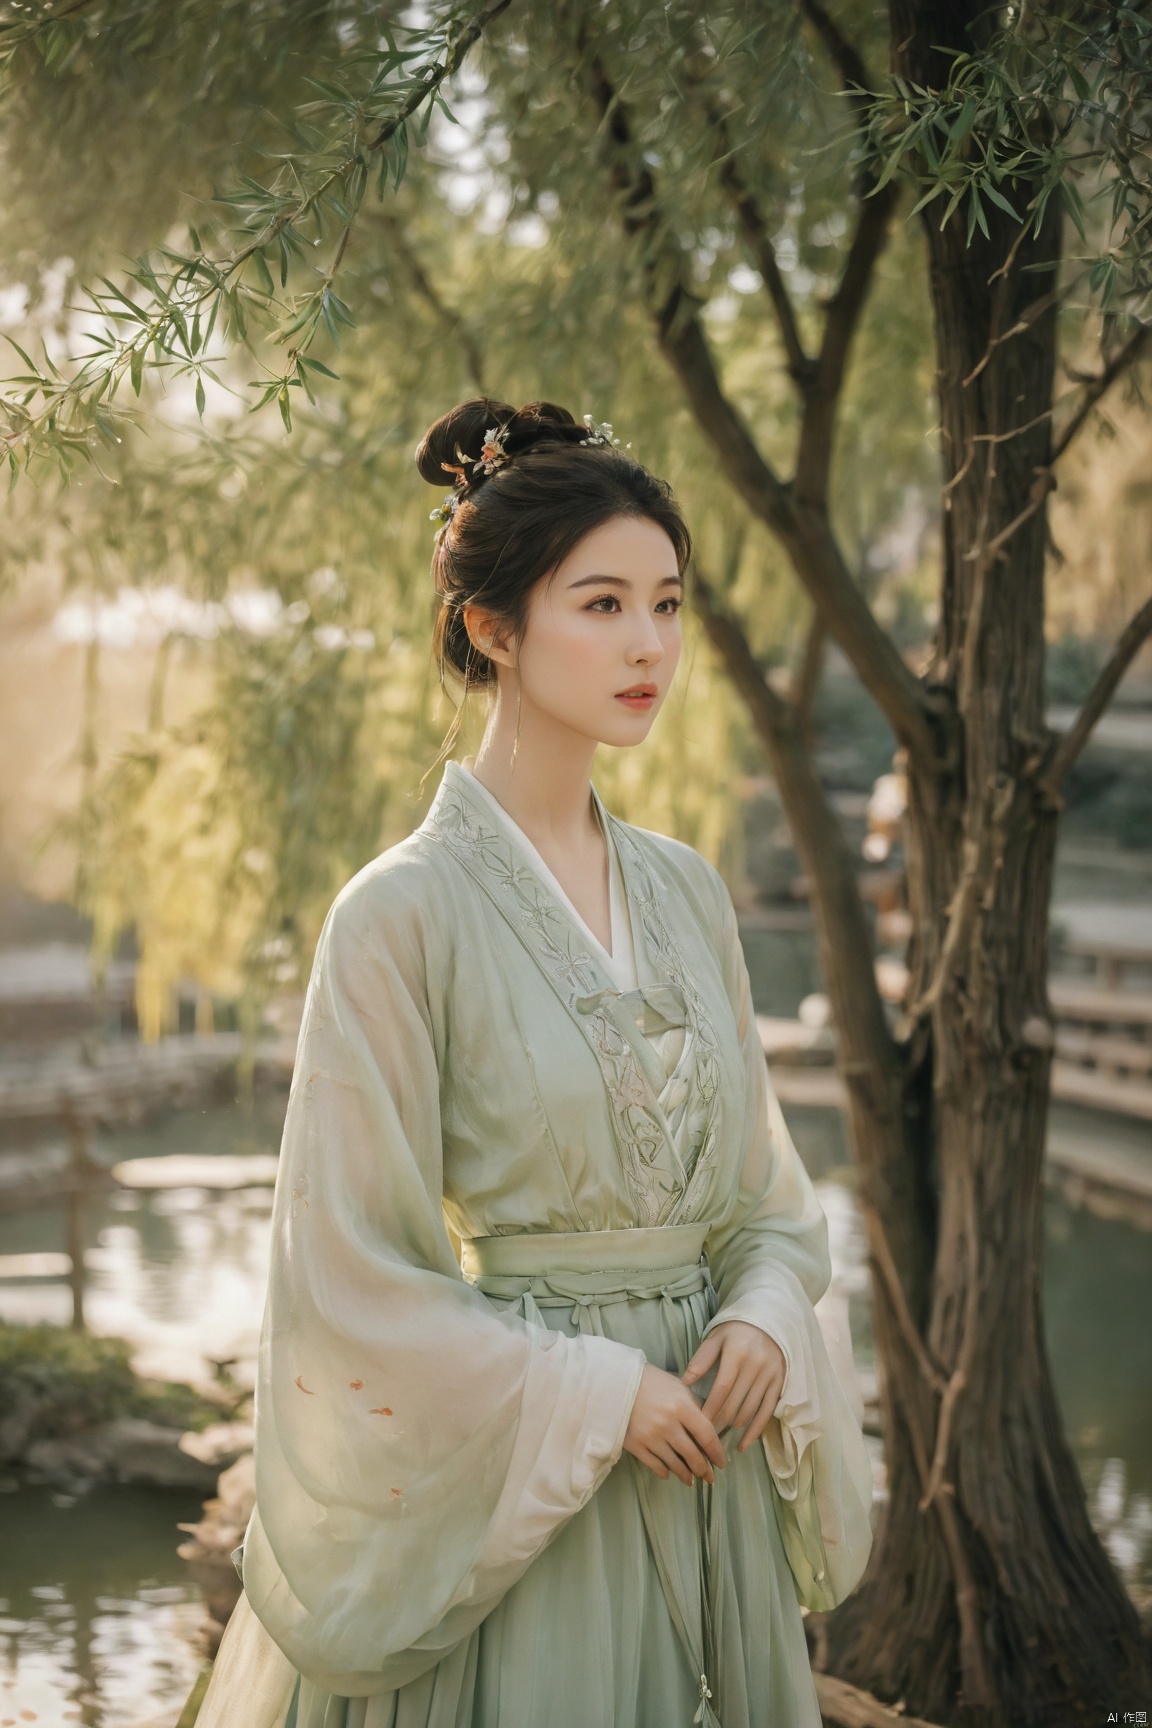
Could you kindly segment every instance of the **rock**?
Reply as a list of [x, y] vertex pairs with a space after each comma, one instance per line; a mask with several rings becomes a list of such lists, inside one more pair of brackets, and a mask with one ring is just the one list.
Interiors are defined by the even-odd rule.
[[39, 1421], [45, 1401], [26, 1385], [17, 1385], [11, 1397], [11, 1402], [0, 1417], [0, 1462], [11, 1463], [21, 1458]]
[[193, 1457], [181, 1449], [182, 1431], [135, 1418], [125, 1418], [108, 1425], [106, 1431], [111, 1459], [118, 1480], [153, 1484], [157, 1486], [201, 1490], [216, 1474], [213, 1466]]
[[81, 1477], [203, 1492], [214, 1484], [215, 1468], [181, 1449], [183, 1431], [136, 1418], [121, 1418], [73, 1435], [35, 1441], [26, 1449], [25, 1462], [34, 1470], [50, 1477]]
[[25, 1450], [23, 1462], [35, 1472], [50, 1478], [78, 1478], [103, 1479], [107, 1473], [108, 1458], [102, 1442], [102, 1430], [94, 1430], [79, 1435], [44, 1438], [32, 1442]]
[[179, 1525], [192, 1538], [179, 1546], [177, 1553], [189, 1563], [193, 1577], [202, 1590], [210, 1619], [203, 1632], [203, 1643], [209, 1655], [214, 1655], [226, 1624], [241, 1594], [241, 1581], [231, 1559], [232, 1551], [242, 1542], [255, 1504], [254, 1456], [249, 1451], [220, 1475], [217, 1496], [205, 1502], [203, 1519], [199, 1523]]
[[218, 1471], [225, 1469], [246, 1453], [250, 1453], [254, 1443], [254, 1426], [249, 1422], [218, 1422], [200, 1431], [190, 1431], [183, 1434], [180, 1441], [181, 1451]]

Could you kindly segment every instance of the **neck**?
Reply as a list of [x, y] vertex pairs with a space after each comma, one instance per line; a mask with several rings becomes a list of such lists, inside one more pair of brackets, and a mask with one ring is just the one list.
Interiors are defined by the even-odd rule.
[[591, 771], [597, 741], [560, 723], [522, 698], [517, 739], [517, 692], [501, 681], [486, 731], [471, 770], [538, 847], [566, 849], [600, 835], [591, 797]]

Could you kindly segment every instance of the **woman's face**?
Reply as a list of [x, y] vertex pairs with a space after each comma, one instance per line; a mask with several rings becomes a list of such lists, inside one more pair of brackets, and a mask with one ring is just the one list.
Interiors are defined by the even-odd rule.
[[671, 684], [680, 658], [682, 583], [673, 546], [665, 531], [647, 518], [615, 517], [587, 534], [550, 577], [537, 583], [530, 596], [521, 640], [490, 650], [501, 681], [519, 676], [522, 710], [531, 707], [586, 738], [614, 746], [634, 745], [644, 740]]

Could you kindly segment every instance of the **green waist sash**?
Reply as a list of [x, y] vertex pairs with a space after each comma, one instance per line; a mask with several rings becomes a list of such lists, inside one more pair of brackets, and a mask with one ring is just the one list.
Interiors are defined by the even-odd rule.
[[569, 1273], [624, 1274], [679, 1271], [699, 1265], [708, 1228], [700, 1223], [671, 1226], [643, 1227], [593, 1232], [540, 1232], [464, 1239], [462, 1243], [462, 1267], [468, 1278], [544, 1276]]

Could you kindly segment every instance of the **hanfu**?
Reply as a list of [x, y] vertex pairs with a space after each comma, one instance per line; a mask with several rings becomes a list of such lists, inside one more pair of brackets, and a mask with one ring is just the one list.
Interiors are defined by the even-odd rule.
[[[525, 835], [467, 768], [451, 762], [421, 828], [363, 870], [336, 899], [319, 942], [302, 1028], [275, 1197], [273, 1261], [261, 1348], [256, 1421], [257, 1504], [242, 1552], [245, 1596], [226, 1634], [200, 1728], [820, 1728], [799, 1607], [833, 1607], [859, 1580], [870, 1548], [871, 1471], [845, 1374], [832, 1366], [813, 1307], [830, 1281], [826, 1220], [770, 1090], [731, 901], [720, 875], [690, 847], [619, 821], [592, 795], [608, 844], [612, 891], [611, 954], [595, 939]], [[747, 1320], [775, 1338], [788, 1363], [784, 1391], [762, 1443], [729, 1455], [713, 1486], [660, 1479], [621, 1448], [645, 1360], [679, 1373], [711, 1326]]]

